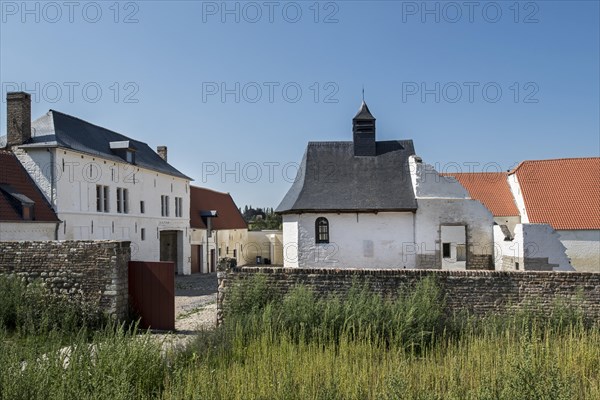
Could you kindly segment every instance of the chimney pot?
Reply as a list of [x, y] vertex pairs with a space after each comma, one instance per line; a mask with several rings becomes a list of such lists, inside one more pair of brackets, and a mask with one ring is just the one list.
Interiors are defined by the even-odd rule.
[[7, 148], [20, 145], [25, 143], [31, 139], [31, 97], [29, 93], [21, 92], [7, 92]]
[[165, 161], [167, 162], [167, 152], [168, 154], [167, 146], [158, 146], [157, 148], [157, 152], [160, 157]]

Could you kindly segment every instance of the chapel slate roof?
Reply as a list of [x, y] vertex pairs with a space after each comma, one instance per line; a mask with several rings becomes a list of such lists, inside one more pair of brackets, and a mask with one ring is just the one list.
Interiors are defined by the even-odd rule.
[[399, 141], [376, 141], [376, 156], [354, 156], [354, 142], [309, 142], [301, 163], [296, 179], [275, 211], [279, 213], [314, 212], [339, 212], [416, 211], [417, 205], [412, 186], [408, 163], [409, 156], [414, 154], [413, 140], [403, 140]]
[[510, 174], [515, 174], [519, 183], [530, 223], [546, 223], [558, 230], [600, 230], [600, 157], [578, 158], [522, 161]]
[[505, 172], [491, 172], [487, 173], [447, 173], [441, 175], [454, 177], [469, 193], [470, 197], [483, 203], [490, 211], [495, 216], [518, 216], [520, 215], [515, 203], [513, 196], [508, 183], [508, 174]]
[[212, 219], [212, 229], [218, 230], [229, 229], [247, 229], [248, 227], [244, 219], [230, 194], [220, 192], [205, 188], [190, 186], [191, 190], [190, 195], [190, 211], [191, 227], [198, 229], [206, 229], [206, 225], [201, 217], [201, 212], [206, 211], [217, 211], [218, 216]]
[[164, 160], [145, 143], [130, 138], [126, 136], [80, 119], [54, 110], [51, 110], [43, 116], [32, 122], [32, 139], [22, 147], [57, 146], [67, 148], [84, 153], [123, 162], [123, 158], [111, 151], [110, 142], [123, 141], [129, 141], [136, 150], [135, 155], [135, 165], [155, 171], [190, 180], [191, 179], [173, 167]]
[[58, 222], [59, 220], [57, 216], [46, 199], [20, 162], [14, 154], [10, 151], [4, 150], [0, 150], [0, 221], [24, 221], [23, 217], [15, 202], [21, 199], [25, 199], [33, 201], [33, 222]]

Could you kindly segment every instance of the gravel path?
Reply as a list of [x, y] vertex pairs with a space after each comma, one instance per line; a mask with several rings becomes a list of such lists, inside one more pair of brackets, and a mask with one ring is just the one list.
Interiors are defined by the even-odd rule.
[[176, 320], [175, 325], [177, 331], [196, 331], [203, 328], [211, 328], [215, 326], [216, 322], [216, 297], [218, 284], [216, 273], [209, 274], [198, 274], [183, 276], [176, 276], [175, 281], [175, 310]]
[[175, 278], [175, 313], [176, 319], [175, 323], [176, 333], [157, 333], [152, 336], [162, 342], [163, 351], [167, 352], [184, 348], [194, 337], [196, 332], [203, 329], [213, 329], [216, 325], [216, 297], [218, 285], [216, 272], [209, 274], [198, 274], [183, 276], [177, 275]]

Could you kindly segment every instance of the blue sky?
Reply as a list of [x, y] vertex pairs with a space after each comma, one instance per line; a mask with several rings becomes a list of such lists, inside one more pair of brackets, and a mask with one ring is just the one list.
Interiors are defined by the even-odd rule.
[[351, 140], [351, 120], [360, 105], [363, 84], [367, 103], [377, 119], [378, 140], [413, 139], [417, 154], [443, 171], [493, 171], [509, 169], [524, 159], [600, 156], [600, 58], [599, 1], [478, 2], [326, 1], [269, 2], [135, 1], [62, 2], [0, 1], [0, 80], [2, 84], [0, 134], [6, 134], [5, 92], [17, 88], [33, 92], [33, 117], [54, 108], [151, 144], [169, 146], [169, 161], [200, 185], [231, 193], [239, 205], [276, 207], [290, 185], [308, 141]]

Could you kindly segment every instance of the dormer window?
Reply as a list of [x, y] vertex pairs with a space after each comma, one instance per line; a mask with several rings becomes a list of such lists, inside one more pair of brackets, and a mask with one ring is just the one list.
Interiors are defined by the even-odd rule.
[[6, 184], [0, 184], [0, 190], [8, 196], [8, 200], [14, 208], [20, 215], [23, 220], [34, 220], [34, 201], [25, 195], [19, 192], [14, 188], [10, 185]]
[[110, 142], [110, 148], [112, 152], [122, 158], [126, 162], [131, 164], [135, 164], [135, 153], [136, 149], [132, 142], [128, 140], [124, 141], [118, 141]]

